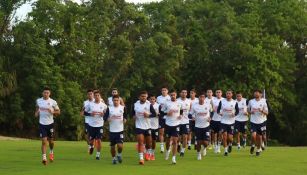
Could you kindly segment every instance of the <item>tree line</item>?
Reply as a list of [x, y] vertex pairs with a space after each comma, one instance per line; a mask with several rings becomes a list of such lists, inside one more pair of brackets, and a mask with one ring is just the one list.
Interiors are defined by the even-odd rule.
[[[43, 86], [49, 86], [52, 90], [52, 97], [58, 101], [62, 114], [56, 121], [58, 137], [71, 140], [80, 140], [83, 136], [83, 119], [79, 114], [87, 89], [92, 88], [100, 89], [106, 99], [113, 87], [117, 87], [129, 108], [136, 98], [139, 91], [145, 89], [158, 95], [161, 87], [166, 86], [172, 89], [195, 88], [199, 91], [212, 88], [240, 90], [247, 98], [252, 98], [251, 94], [254, 89], [265, 89], [267, 98], [271, 108], [268, 124], [270, 138], [289, 145], [307, 145], [307, 139], [307, 65], [306, 57], [307, 45], [307, 3], [303, 0], [278, 0], [274, 1], [254, 0], [165, 0], [159, 3], [139, 4], [131, 4], [121, 0], [92, 0], [78, 4], [68, 0], [38, 0], [33, 5], [33, 9], [25, 20], [12, 23], [17, 8], [28, 0], [0, 0], [0, 108], [0, 134], [28, 137], [37, 137], [38, 120], [34, 118], [35, 101], [41, 94]], [[128, 138], [133, 139], [133, 124], [131, 120], [128, 127], [129, 133]]]

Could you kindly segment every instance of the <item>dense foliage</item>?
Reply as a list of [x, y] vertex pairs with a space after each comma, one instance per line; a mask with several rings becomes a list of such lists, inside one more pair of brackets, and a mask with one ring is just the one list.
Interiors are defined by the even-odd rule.
[[[0, 110], [0, 134], [30, 137], [37, 137], [37, 121], [34, 117], [35, 101], [41, 94], [42, 87], [49, 86], [53, 89], [52, 96], [59, 103], [62, 113], [56, 120], [57, 126], [57, 134], [60, 138], [74, 140], [82, 139], [83, 131], [83, 119], [79, 113], [87, 88], [98, 88], [102, 90], [105, 99], [109, 94], [112, 87], [117, 87], [129, 108], [136, 98], [138, 91], [145, 89], [157, 94], [162, 86], [178, 89], [184, 87], [195, 88], [199, 91], [209, 88], [216, 88], [241, 90], [249, 99], [254, 88], [266, 89], [266, 94], [271, 107], [271, 113], [269, 117], [269, 136], [283, 143], [294, 145], [307, 145], [307, 139], [307, 82], [307, 3], [303, 0], [277, 0], [273, 1], [253, 0], [167, 0], [157, 3], [139, 5], [129, 4], [122, 0], [94, 0], [80, 4], [65, 0], [39, 0], [35, 2], [33, 10], [25, 21], [20, 21], [12, 25], [11, 21], [15, 11], [26, 0], [0, 0]], [[133, 137], [133, 122], [129, 120], [128, 139]]]

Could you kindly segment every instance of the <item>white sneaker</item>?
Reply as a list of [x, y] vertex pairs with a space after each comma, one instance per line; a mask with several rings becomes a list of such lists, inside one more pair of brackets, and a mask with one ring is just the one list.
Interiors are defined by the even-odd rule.
[[217, 153], [217, 145], [214, 145], [214, 153]]
[[217, 148], [217, 153], [221, 153], [220, 146], [219, 144]]
[[168, 160], [169, 159], [170, 151], [166, 151], [165, 161], [166, 160]]
[[172, 164], [176, 164], [176, 160], [174, 156], [172, 159]]
[[206, 156], [207, 152], [205, 147], [202, 152], [202, 155], [205, 156]]
[[163, 153], [164, 151], [164, 145], [161, 144], [160, 147], [160, 152]]
[[202, 158], [201, 154], [197, 154], [197, 160], [201, 160]]

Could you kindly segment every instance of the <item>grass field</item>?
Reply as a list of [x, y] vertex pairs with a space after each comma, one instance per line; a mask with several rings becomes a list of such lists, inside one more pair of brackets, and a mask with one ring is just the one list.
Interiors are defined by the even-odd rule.
[[184, 158], [177, 157], [177, 165], [171, 165], [169, 160], [164, 160], [164, 155], [156, 152], [156, 161], [145, 162], [144, 166], [139, 165], [134, 143], [126, 143], [123, 155], [123, 164], [113, 165], [112, 166], [108, 143], [103, 143], [102, 157], [100, 161], [94, 160], [94, 155], [90, 156], [87, 153], [87, 145], [83, 142], [57, 141], [55, 146], [55, 162], [49, 163], [46, 167], [41, 164], [40, 142], [32, 140], [12, 141], [0, 141], [0, 175], [12, 174], [17, 175], [21, 174], [34, 175], [46, 175], [50, 174], [55, 175], [73, 175], [106, 174], [111, 175], [115, 174], [130, 175], [146, 175], [144, 174], [165, 175], [173, 174], [180, 175], [182, 174], [187, 175], [204, 174], [213, 175], [218, 174], [251, 175], [255, 174], [263, 175], [270, 174], [274, 175], [278, 174], [282, 175], [295, 174], [293, 175], [307, 174], [307, 147], [270, 147], [259, 157], [249, 155], [249, 147], [238, 152], [235, 148], [232, 153], [227, 157], [215, 154], [210, 150], [205, 158], [201, 161], [196, 161], [196, 152], [193, 150], [187, 151]]

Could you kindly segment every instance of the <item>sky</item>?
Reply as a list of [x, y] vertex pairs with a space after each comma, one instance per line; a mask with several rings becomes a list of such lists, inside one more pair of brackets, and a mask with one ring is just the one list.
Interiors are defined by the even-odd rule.
[[[26, 18], [26, 16], [32, 9], [31, 4], [36, 0], [32, 0], [32, 1], [27, 3], [23, 5], [17, 10], [16, 15], [18, 18], [22, 20], [22, 19]], [[160, 0], [126, 0], [126, 2], [137, 3], [144, 3], [153, 2], [162, 1]], [[80, 2], [80, 0], [74, 0], [72, 1]]]

